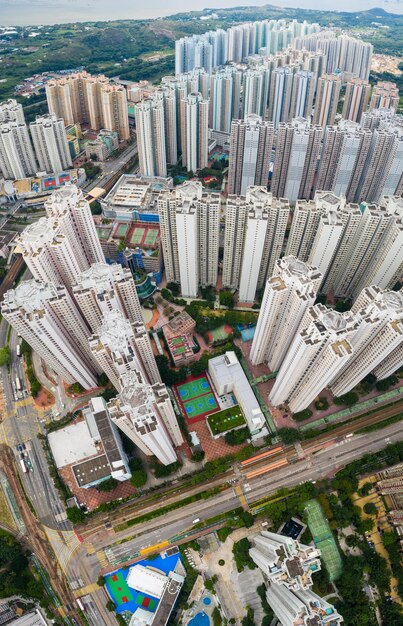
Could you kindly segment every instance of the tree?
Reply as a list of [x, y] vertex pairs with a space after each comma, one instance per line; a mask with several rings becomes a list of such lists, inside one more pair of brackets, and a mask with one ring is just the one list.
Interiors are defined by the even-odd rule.
[[220, 305], [228, 307], [229, 309], [233, 309], [234, 305], [234, 298], [233, 294], [229, 291], [221, 291], [219, 295]]
[[6, 366], [10, 365], [11, 359], [11, 354], [10, 349], [8, 346], [4, 346], [4, 347], [0, 349], [0, 367], [2, 366]]
[[118, 486], [118, 482], [115, 478], [111, 477], [110, 477], [105, 480], [104, 480], [97, 485], [97, 491], [102, 492], [108, 492], [112, 491]]
[[371, 515], [376, 515], [377, 513], [377, 509], [376, 505], [372, 502], [368, 502], [364, 505], [363, 509], [366, 514]]
[[78, 524], [83, 523], [86, 519], [86, 515], [84, 511], [77, 507], [70, 507], [72, 508], [67, 508], [67, 509], [66, 513], [69, 520], [74, 524]]
[[249, 427], [239, 429], [230, 431], [225, 434], [225, 439], [226, 443], [233, 446], [238, 445], [246, 441], [250, 436]]
[[359, 398], [358, 394], [350, 391], [350, 392], [338, 397], [334, 397], [333, 400], [336, 405], [341, 405], [352, 406], [358, 402]]
[[298, 429], [288, 428], [282, 428], [278, 430], [278, 436], [282, 439], [285, 444], [291, 444], [301, 440], [301, 434], [299, 430]]
[[103, 371], [98, 377], [98, 386], [101, 387], [106, 387], [106, 386], [109, 382], [109, 380], [107, 376]]
[[105, 586], [106, 582], [104, 576], [100, 575], [97, 580], [97, 585], [101, 587]]
[[180, 287], [177, 283], [173, 282], [169, 282], [168, 284], [167, 282], [167, 289], [171, 291], [173, 295], [173, 296], [177, 297], [179, 295], [180, 291]]
[[245, 527], [248, 528], [252, 527], [254, 523], [254, 518], [252, 514], [248, 511], [242, 511], [239, 515], [239, 517]]
[[82, 394], [85, 390], [83, 387], [79, 382], [75, 382], [68, 387], [67, 392], [71, 394], [78, 395]]
[[114, 602], [112, 600], [108, 600], [105, 606], [108, 611], [112, 612], [116, 610], [116, 606]]
[[199, 462], [203, 460], [205, 456], [205, 452], [202, 450], [197, 450], [197, 451], [193, 453], [191, 460], [194, 462]]

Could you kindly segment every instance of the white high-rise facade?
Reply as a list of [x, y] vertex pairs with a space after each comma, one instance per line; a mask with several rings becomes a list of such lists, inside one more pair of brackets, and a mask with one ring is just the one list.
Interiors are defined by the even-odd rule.
[[139, 157], [139, 170], [141, 175], [152, 177], [156, 176], [165, 177], [167, 174], [166, 141], [164, 106], [163, 99], [151, 98], [140, 101], [135, 106], [135, 110], [137, 141]]
[[210, 107], [209, 120], [209, 124], [210, 128], [227, 133], [231, 133], [231, 123], [233, 119], [238, 119], [240, 115], [240, 105], [241, 81], [242, 73], [233, 66], [227, 66], [222, 70], [217, 72], [211, 76], [210, 87], [210, 96], [209, 103]]
[[399, 369], [403, 366], [403, 341], [395, 349], [390, 352], [386, 358], [382, 360], [380, 364], [376, 366], [372, 372], [379, 380], [386, 378], [390, 376]]
[[253, 366], [266, 361], [271, 371], [278, 370], [294, 337], [299, 330], [305, 314], [309, 307], [314, 304], [318, 289], [323, 277], [317, 269], [306, 264], [292, 256], [288, 256], [278, 260], [275, 266], [273, 274], [267, 281], [250, 354], [250, 358]]
[[354, 305], [352, 310], [359, 322], [358, 330], [351, 338], [353, 349], [352, 357], [344, 365], [330, 384], [331, 391], [337, 396], [345, 394], [357, 385], [365, 376], [379, 365], [394, 350], [403, 344], [403, 289], [399, 292], [388, 291], [372, 286], [363, 290]]
[[72, 167], [72, 162], [70, 153], [63, 119], [57, 117], [53, 114], [37, 116], [35, 122], [30, 123], [30, 131], [36, 156], [40, 170], [50, 173], [60, 173], [67, 168]]
[[141, 306], [130, 270], [117, 264], [96, 263], [86, 270], [77, 275], [73, 288], [73, 295], [82, 313], [93, 332], [99, 328], [104, 314], [113, 310], [120, 310], [131, 323], [138, 322], [143, 323]]
[[114, 309], [104, 314], [101, 325], [95, 334], [90, 337], [89, 342], [91, 351], [96, 362], [99, 363], [100, 369], [105, 372], [115, 388], [120, 392], [120, 377], [125, 373], [135, 370], [140, 371], [145, 381], [148, 378], [137, 355], [134, 342], [134, 335], [131, 323], [122, 313], [119, 309]]
[[270, 585], [267, 590], [266, 597], [269, 604], [280, 621], [281, 626], [307, 626], [311, 624], [321, 626], [339, 626], [343, 621], [342, 616], [338, 613], [336, 608], [324, 599], [315, 593], [311, 589], [303, 590], [291, 590], [285, 586], [275, 585]]
[[37, 170], [37, 166], [27, 127], [25, 123], [20, 123], [16, 121], [11, 121], [4, 123], [0, 123], [0, 172], [5, 179], [22, 179], [34, 174]]
[[263, 573], [264, 577], [270, 584], [281, 585], [294, 590], [308, 589], [313, 585], [312, 574], [321, 569], [320, 552], [317, 548], [305, 545], [287, 536], [265, 530], [252, 538], [252, 547], [249, 552], [251, 558]]
[[334, 380], [345, 364], [351, 359], [353, 352], [353, 347], [350, 340], [359, 325], [356, 316], [349, 312], [341, 314], [318, 304], [308, 309], [303, 321], [304, 327], [295, 336], [282, 363], [272, 390], [269, 395], [270, 401], [276, 406], [286, 403], [292, 412], [297, 412], [306, 408], [330, 382]]
[[173, 447], [173, 441], [170, 436], [169, 431], [164, 422], [168, 414], [164, 409], [160, 410], [157, 399], [152, 387], [146, 383], [140, 372], [134, 371], [122, 375], [119, 386], [121, 390], [117, 397], [108, 403], [108, 409], [112, 420], [121, 431], [141, 449], [143, 453], [149, 456], [155, 455], [162, 464], [167, 465], [176, 461], [177, 457]]
[[97, 386], [97, 376], [101, 371], [89, 350], [88, 342], [89, 332], [76, 306], [65, 287], [42, 283], [35, 280], [22, 281], [16, 289], [12, 289], [6, 292], [1, 309], [2, 314], [19, 335], [29, 343], [33, 349], [54, 371], [62, 376], [64, 381], [70, 383], [79, 382], [86, 390]]
[[190, 93], [186, 98], [181, 100], [180, 107], [181, 140], [182, 152], [182, 163], [188, 170], [194, 172], [208, 166], [208, 130], [209, 108], [209, 101], [204, 99], [200, 93]]
[[281, 254], [289, 215], [289, 205], [287, 200], [274, 198], [265, 188], [252, 186], [248, 188], [245, 198], [237, 196], [228, 196], [226, 210], [224, 241], [223, 276], [223, 286], [232, 289], [240, 289], [239, 297], [247, 298], [240, 301], [254, 301], [256, 289], [263, 287], [268, 276], [272, 274], [275, 263]]
[[277, 133], [275, 158], [271, 183], [271, 191], [275, 197], [286, 197], [292, 205], [299, 198], [310, 199], [313, 190], [314, 179], [322, 138], [322, 128], [318, 126], [312, 126], [307, 120], [297, 119], [290, 123], [280, 123]]
[[274, 141], [274, 128], [272, 123], [264, 122], [258, 115], [250, 115], [244, 120], [233, 120], [231, 128], [231, 144], [229, 161], [228, 194], [245, 195], [248, 187], [252, 185], [267, 186], [271, 157]]
[[219, 232], [220, 208], [221, 197], [219, 193], [204, 192], [201, 183], [195, 182], [190, 182], [184, 184], [172, 191], [167, 191], [160, 194], [158, 201], [162, 244], [167, 280], [177, 282], [181, 285], [182, 294], [187, 297], [196, 297], [199, 286], [215, 285], [217, 280], [218, 264]]
[[[45, 201], [44, 205], [47, 215], [57, 223], [61, 233], [73, 243], [77, 257], [81, 265], [89, 265], [100, 262], [104, 262], [104, 256], [94, 223], [92, 216], [90, 205], [84, 196], [83, 191], [74, 185], [66, 185], [53, 192], [51, 196]], [[84, 257], [82, 261], [80, 259]]]
[[25, 124], [25, 119], [22, 104], [17, 102], [15, 99], [9, 99], [0, 103], [0, 124], [6, 122], [11, 122], [9, 121], [17, 122], [20, 124]]

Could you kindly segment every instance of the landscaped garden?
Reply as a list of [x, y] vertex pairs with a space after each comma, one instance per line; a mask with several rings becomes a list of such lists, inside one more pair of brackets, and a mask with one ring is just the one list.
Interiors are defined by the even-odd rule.
[[207, 422], [213, 436], [217, 436], [235, 428], [246, 425], [245, 419], [241, 409], [238, 405], [236, 405], [212, 414], [207, 417]]

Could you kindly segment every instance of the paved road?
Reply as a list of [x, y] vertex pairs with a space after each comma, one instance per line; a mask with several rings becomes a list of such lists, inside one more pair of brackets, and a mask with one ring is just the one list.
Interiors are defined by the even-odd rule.
[[[91, 542], [94, 551], [103, 550], [105, 557], [104, 567], [117, 565], [132, 558], [141, 550], [168, 541], [175, 543], [176, 537], [192, 529], [192, 522], [196, 517], [203, 521], [240, 506], [241, 502], [234, 489], [230, 488], [214, 497], [194, 503], [162, 516], [116, 533], [101, 522], [91, 537], [87, 538], [86, 543]], [[332, 475], [339, 469], [368, 452], [374, 452], [384, 448], [389, 444], [403, 440], [403, 424], [395, 424], [377, 432], [357, 436], [338, 442], [334, 441], [332, 446], [296, 462], [248, 481], [245, 477], [241, 480], [243, 495], [250, 504], [284, 487], [291, 487], [303, 482], [314, 481]], [[80, 558], [85, 564], [85, 568], [94, 581], [102, 569], [95, 553], [91, 554], [83, 559], [78, 552], [75, 558]]]
[[104, 187], [118, 172], [124, 168], [128, 161], [137, 154], [137, 143], [135, 142], [115, 158], [114, 160], [107, 161], [102, 164], [103, 169], [103, 173], [82, 187], [87, 193], [96, 187]]

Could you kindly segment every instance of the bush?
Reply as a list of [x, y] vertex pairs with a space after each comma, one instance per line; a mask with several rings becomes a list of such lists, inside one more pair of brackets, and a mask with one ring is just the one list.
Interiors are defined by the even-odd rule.
[[70, 507], [72, 508], [67, 508], [67, 509], [66, 513], [68, 518], [73, 524], [77, 524], [82, 523], [86, 520], [86, 514], [80, 508], [74, 507]]
[[291, 444], [301, 440], [301, 434], [299, 430], [298, 429], [288, 428], [282, 428], [278, 430], [278, 436], [282, 439], [285, 444]]
[[396, 385], [399, 379], [395, 376], [390, 376], [390, 377], [380, 380], [375, 385], [377, 390], [383, 392], [383, 391], [387, 391], [390, 387]]
[[367, 496], [370, 492], [373, 487], [373, 484], [370, 482], [366, 482], [362, 487], [358, 489], [358, 495], [362, 497]]
[[182, 467], [182, 463], [179, 461], [177, 461], [168, 465], [162, 465], [156, 460], [153, 465], [153, 470], [156, 478], [160, 478], [168, 476], [176, 472]]
[[67, 392], [71, 394], [78, 395], [82, 394], [85, 390], [83, 387], [79, 382], [75, 382], [67, 388]]
[[118, 482], [115, 478], [111, 477], [107, 478], [109, 479], [104, 480], [97, 485], [96, 488], [98, 492], [108, 492], [112, 491], [117, 487], [119, 483]]
[[320, 397], [315, 400], [315, 408], [318, 410], [327, 410], [329, 407], [329, 403], [326, 397]]
[[245, 527], [248, 528], [252, 527], [254, 523], [254, 518], [252, 514], [248, 511], [242, 511], [239, 515], [239, 517]]
[[238, 445], [245, 442], [250, 437], [250, 433], [248, 427], [230, 431], [226, 433], [224, 438], [226, 443], [232, 446]]
[[205, 452], [202, 450], [197, 450], [192, 456], [191, 460], [195, 462], [199, 462], [203, 460], [205, 456]]
[[238, 572], [241, 572], [247, 567], [254, 570], [257, 566], [251, 558], [249, 554], [250, 547], [252, 547], [250, 541], [246, 538], [234, 543], [233, 548], [233, 554], [234, 558], [237, 568]]
[[363, 509], [366, 514], [371, 515], [376, 515], [377, 513], [377, 509], [376, 505], [372, 502], [368, 502], [364, 505]]
[[140, 459], [134, 458], [129, 461], [129, 467], [132, 474], [130, 481], [133, 486], [140, 488], [146, 484], [147, 480], [147, 474], [142, 463]]
[[229, 291], [221, 291], [219, 295], [220, 305], [225, 306], [231, 309], [234, 307], [234, 298], [233, 294]]
[[7, 365], [7, 367], [10, 363], [11, 359], [11, 354], [10, 349], [8, 346], [4, 346], [4, 347], [0, 349], [0, 367]]
[[220, 559], [218, 562], [219, 567], [220, 566], [224, 566], [225, 565], [225, 561], [224, 559]]
[[301, 411], [300, 411], [293, 414], [292, 416], [295, 421], [304, 421], [310, 418], [312, 415], [313, 414], [311, 410], [310, 409], [306, 409]]
[[358, 394], [351, 391], [339, 397], [334, 397], [333, 400], [336, 405], [341, 405], [352, 406], [358, 402], [359, 398]]

